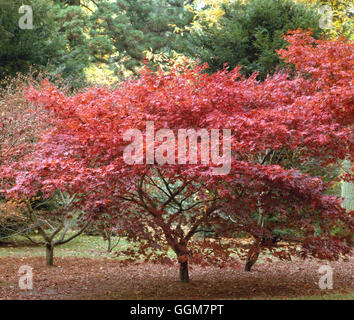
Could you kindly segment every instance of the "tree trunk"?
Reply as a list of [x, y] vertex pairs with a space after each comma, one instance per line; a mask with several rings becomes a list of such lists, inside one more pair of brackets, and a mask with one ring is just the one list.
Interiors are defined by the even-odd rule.
[[250, 253], [248, 255], [247, 260], [245, 266], [245, 271], [251, 271], [252, 266], [255, 264], [259, 256], [259, 251], [250, 251]]
[[[251, 247], [248, 254], [247, 259], [245, 266], [245, 271], [251, 271], [252, 266], [255, 264], [259, 256], [260, 252], [260, 250], [261, 240], [256, 238], [254, 242], [253, 247]], [[259, 211], [258, 225], [263, 228], [264, 224], [264, 220], [263, 211], [261, 207], [260, 206]], [[260, 200], [259, 203], [260, 205]]]
[[180, 281], [183, 282], [188, 283], [189, 281], [189, 276], [188, 261], [185, 261], [180, 263]]
[[111, 253], [112, 249], [112, 243], [111, 234], [107, 232], [106, 234], [108, 242], [108, 248], [107, 248], [109, 253]]
[[51, 243], [47, 243], [46, 246], [46, 265], [49, 266], [53, 266], [54, 247]]

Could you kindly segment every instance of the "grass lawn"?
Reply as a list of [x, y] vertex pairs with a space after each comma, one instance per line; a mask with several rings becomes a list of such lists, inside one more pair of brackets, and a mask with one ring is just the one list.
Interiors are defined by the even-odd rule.
[[[107, 252], [107, 241], [104, 241], [102, 237], [82, 235], [67, 243], [56, 247], [54, 253], [55, 257], [78, 257], [95, 259], [96, 258], [108, 258], [121, 260], [125, 257], [120, 257], [116, 254]], [[45, 255], [45, 247], [35, 245], [22, 237], [14, 237], [2, 244], [0, 244], [0, 257], [37, 257]], [[123, 237], [119, 243], [119, 244], [115, 250], [119, 251], [127, 249], [130, 245]], [[37, 241], [42, 239], [38, 236], [34, 236], [33, 239]], [[115, 237], [114, 242], [118, 240]]]

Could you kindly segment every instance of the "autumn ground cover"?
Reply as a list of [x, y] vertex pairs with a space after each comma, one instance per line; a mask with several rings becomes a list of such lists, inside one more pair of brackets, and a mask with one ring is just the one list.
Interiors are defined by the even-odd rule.
[[[186, 284], [178, 281], [178, 264], [169, 265], [157, 263], [137, 261], [128, 261], [118, 254], [106, 252], [106, 244], [101, 238], [92, 236], [82, 236], [67, 244], [56, 249], [55, 267], [45, 267], [44, 249], [17, 239], [0, 245], [0, 299], [163, 299], [354, 299], [354, 286], [353, 282], [354, 268], [354, 259], [329, 263], [333, 268], [333, 290], [321, 290], [318, 285], [320, 275], [317, 270], [325, 263], [317, 260], [305, 260], [281, 261], [264, 256], [255, 266], [252, 272], [244, 272], [244, 262], [238, 260], [224, 268], [212, 267], [191, 266], [191, 282]], [[27, 265], [33, 267], [34, 287], [32, 291], [20, 291], [18, 285], [18, 271], [21, 265]], [[118, 251], [130, 245], [123, 239], [118, 247]]]

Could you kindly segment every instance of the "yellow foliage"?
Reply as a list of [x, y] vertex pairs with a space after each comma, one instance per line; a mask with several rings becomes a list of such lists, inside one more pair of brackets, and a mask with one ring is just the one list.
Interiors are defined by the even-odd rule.
[[197, 0], [194, 7], [189, 5], [185, 7], [190, 11], [195, 13], [194, 21], [191, 28], [197, 30], [201, 28], [200, 21], [204, 21], [212, 25], [216, 25], [225, 12], [222, 8], [222, 5], [228, 3], [233, 2], [233, 0]]
[[20, 215], [23, 208], [23, 203], [22, 205], [19, 201], [13, 200], [9, 200], [11, 201], [4, 202], [0, 202], [0, 222], [10, 217], [23, 219], [24, 221], [24, 217]]
[[172, 52], [172, 56], [166, 53], [162, 52], [157, 54], [153, 53], [151, 49], [144, 51], [144, 53], [146, 58], [149, 62], [153, 62], [155, 67], [160, 67], [161, 69], [166, 71], [168, 69], [186, 63], [190, 65], [193, 65], [194, 61], [193, 60], [188, 58], [182, 54], [178, 53], [175, 51]]
[[117, 77], [112, 70], [110, 70], [108, 66], [103, 64], [99, 64], [99, 65], [92, 64], [91, 66], [85, 69], [85, 73], [87, 80], [91, 83], [99, 85], [111, 85], [117, 82]]
[[328, 34], [333, 37], [336, 38], [343, 36], [352, 40], [354, 39], [353, 30], [354, 5], [352, 0], [297, 0], [313, 5], [313, 4], [322, 5], [328, 5], [332, 10], [333, 18], [332, 27], [327, 30]]
[[[353, 40], [353, 24], [354, 6], [352, 0], [295, 0], [293, 1], [306, 3], [310, 5], [327, 5], [331, 7], [333, 16], [333, 20], [332, 27], [327, 30], [328, 34], [333, 37], [338, 38], [339, 36], [343, 36]], [[191, 29], [198, 30], [201, 28], [200, 21], [204, 21], [212, 25], [217, 25], [219, 20], [225, 13], [222, 8], [223, 4], [235, 2], [232, 0], [196, 0], [193, 7], [192, 5], [186, 6], [188, 10], [195, 13], [194, 21], [192, 25]], [[247, 3], [247, 0], [242, 1]]]

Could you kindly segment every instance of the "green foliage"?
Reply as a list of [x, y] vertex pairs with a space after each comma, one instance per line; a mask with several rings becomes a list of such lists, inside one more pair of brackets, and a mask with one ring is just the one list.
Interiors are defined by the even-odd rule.
[[[80, 79], [83, 78], [83, 72], [90, 62], [87, 39], [84, 33], [85, 29], [86, 15], [83, 9], [77, 6], [68, 6], [63, 3], [55, 1], [39, 0], [27, 1], [16, 0], [12, 1], [0, 1], [0, 79], [14, 76], [19, 72], [24, 74], [28, 72], [31, 67], [44, 70], [52, 78], [56, 77], [60, 74], [64, 78], [69, 79], [72, 87], [76, 87], [81, 86]], [[27, 4], [31, 6], [33, 14], [33, 29], [21, 29], [18, 22], [24, 13], [19, 13], [19, 9], [23, 4]]]
[[[161, 53], [172, 57], [182, 38], [179, 33], [175, 32], [176, 28], [183, 28], [192, 21], [194, 14], [185, 9], [183, 0], [150, 1], [146, 0], [112, 0], [95, 1], [41, 0], [27, 1], [16, 0], [12, 1], [0, 1], [0, 79], [20, 73], [27, 73], [31, 67], [45, 71], [51, 80], [56, 79], [59, 75], [70, 83], [72, 89], [86, 86], [86, 72], [91, 68], [107, 65], [115, 74], [125, 78], [133, 73], [141, 66], [147, 53], [157, 55]], [[25, 3], [32, 7], [34, 29], [22, 30], [19, 26], [19, 20], [23, 14], [19, 13], [19, 8]]]
[[0, 4], [0, 69], [0, 80], [8, 75], [13, 75], [19, 72], [24, 72], [28, 71], [30, 66], [34, 65], [38, 67], [43, 67], [47, 66], [49, 60], [53, 59], [57, 54], [57, 49], [60, 45], [57, 38], [52, 37], [55, 31], [55, 27], [51, 17], [48, 13], [51, 7], [51, 3], [44, 0], [33, 0], [30, 4], [33, 10], [33, 15], [34, 29], [21, 29], [19, 26], [19, 20], [23, 14], [19, 13], [19, 9], [24, 2], [19, 0], [1, 1]]
[[275, 50], [286, 46], [285, 42], [280, 36], [290, 30], [301, 28], [305, 29], [309, 28], [313, 30], [315, 39], [319, 37], [322, 31], [319, 27], [319, 16], [317, 10], [301, 3], [296, 3], [289, 0], [251, 0], [246, 3], [237, 0], [233, 3], [229, 3], [223, 6], [225, 13], [219, 20], [217, 26], [201, 20], [201, 30], [190, 35], [186, 48], [189, 55], [208, 63], [212, 72], [222, 69], [225, 63], [231, 68], [241, 64], [243, 73], [248, 75], [258, 70], [260, 78], [264, 79], [267, 74], [273, 73], [278, 65], [283, 66]]
[[88, 14], [84, 9], [78, 6], [66, 6], [62, 4], [55, 4], [51, 10], [52, 17], [57, 31], [57, 36], [60, 40], [60, 46], [57, 52], [58, 55], [55, 60], [51, 69], [50, 68], [51, 74], [55, 77], [60, 74], [63, 78], [71, 81], [74, 88], [85, 86], [84, 75], [84, 69], [89, 66], [91, 60], [89, 49], [89, 40], [87, 35], [87, 31], [89, 27]]
[[134, 72], [142, 65], [147, 51], [156, 54], [162, 52], [170, 52], [178, 47], [181, 36], [175, 32], [175, 28], [182, 28], [192, 21], [194, 14], [189, 12], [185, 9], [183, 0], [153, 0], [149, 1], [145, 0], [120, 0], [112, 1], [104, 0], [97, 3], [97, 7], [91, 15], [90, 19], [92, 24], [90, 31], [91, 43], [93, 49], [93, 55], [96, 61], [107, 63], [113, 68], [117, 74], [122, 73], [124, 69]]

